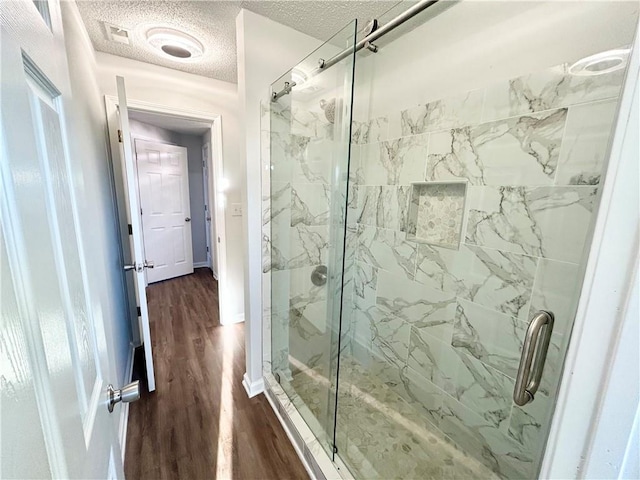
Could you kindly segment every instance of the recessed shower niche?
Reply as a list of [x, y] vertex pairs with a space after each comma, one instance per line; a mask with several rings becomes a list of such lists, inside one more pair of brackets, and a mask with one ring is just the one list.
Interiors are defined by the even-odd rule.
[[408, 215], [407, 240], [455, 249], [459, 248], [464, 217], [467, 182], [462, 180], [455, 182], [413, 182], [411, 188], [411, 198]]

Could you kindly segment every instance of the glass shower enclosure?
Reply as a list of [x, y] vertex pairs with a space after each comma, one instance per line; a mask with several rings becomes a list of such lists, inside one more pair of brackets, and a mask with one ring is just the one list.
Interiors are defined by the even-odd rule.
[[[264, 137], [270, 159], [266, 221], [271, 229], [265, 251], [270, 279], [271, 334], [269, 370], [327, 453], [344, 464], [355, 478], [534, 478], [540, 468], [580, 292], [624, 74], [638, 16], [638, 5], [623, 2], [613, 7], [593, 2], [449, 2], [431, 7], [359, 52], [352, 47], [364, 36], [354, 21], [273, 84]], [[406, 7], [406, 2], [379, 18], [382, 25]], [[345, 51], [335, 66], [320, 66]]]

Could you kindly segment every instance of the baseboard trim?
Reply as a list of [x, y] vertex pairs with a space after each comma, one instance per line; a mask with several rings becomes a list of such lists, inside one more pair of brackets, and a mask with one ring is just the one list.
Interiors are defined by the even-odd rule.
[[209, 263], [205, 261], [206, 262], [194, 262], [193, 265], [194, 268], [203, 268], [205, 267], [210, 268], [210, 267]]
[[[122, 403], [119, 422], [119, 432], [122, 461], [124, 463], [126, 448], [126, 443], [129, 414], [129, 403]], [[133, 370], [135, 352], [136, 346], [130, 343], [130, 354], [127, 362], [125, 383], [131, 382]]]
[[[232, 314], [228, 314], [225, 316], [221, 318], [221, 325], [230, 325], [244, 322], [245, 320], [244, 315], [245, 314], [241, 313], [234, 316]], [[230, 321], [227, 320], [231, 318], [232, 320]]]
[[249, 379], [246, 372], [243, 376], [243, 380], [242, 383], [249, 398], [251, 398], [259, 394], [264, 392], [264, 380], [265, 379], [261, 378], [251, 383]]

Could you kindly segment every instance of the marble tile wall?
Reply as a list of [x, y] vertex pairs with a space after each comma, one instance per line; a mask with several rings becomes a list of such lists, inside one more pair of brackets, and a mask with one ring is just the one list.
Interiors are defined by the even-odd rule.
[[[581, 285], [581, 269], [597, 204], [597, 196], [622, 80], [621, 71], [589, 78], [569, 75], [565, 64], [453, 97], [431, 101], [404, 110], [353, 122], [348, 224], [354, 236], [352, 310], [349, 320], [352, 338], [351, 356], [381, 379], [420, 413], [426, 423], [503, 478], [535, 477], [550, 418]], [[533, 404], [517, 408], [511, 399], [524, 336], [530, 318], [541, 308], [554, 311], [556, 322], [541, 387]], [[448, 235], [426, 211], [421, 219], [411, 214], [411, 182], [467, 182], [466, 202], [459, 242], [441, 242]], [[429, 242], [415, 242], [418, 231]]]

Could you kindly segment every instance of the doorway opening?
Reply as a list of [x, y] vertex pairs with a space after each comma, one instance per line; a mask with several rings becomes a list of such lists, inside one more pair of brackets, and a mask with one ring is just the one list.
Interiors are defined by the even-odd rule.
[[209, 157], [211, 150], [211, 123], [201, 122], [130, 109], [129, 120], [134, 153], [138, 175], [138, 191], [141, 209], [140, 216], [143, 229], [143, 240], [146, 258], [154, 262], [154, 268], [145, 270], [147, 284], [161, 281], [193, 273], [196, 268], [208, 268], [214, 278], [218, 280], [217, 257], [210, 240], [216, 238], [215, 225], [215, 213], [211, 206], [209, 190]]
[[149, 326], [164, 320], [154, 317], [146, 291], [163, 284], [162, 290], [180, 290], [176, 280], [192, 277], [203, 281], [208, 287], [199, 291], [199, 298], [208, 304], [207, 312], [221, 325], [230, 323], [225, 301], [226, 295], [225, 189], [226, 183], [223, 173], [221, 116], [204, 112], [186, 111], [135, 101], [127, 101], [123, 78], [117, 77], [119, 97], [105, 96], [113, 169], [113, 183], [119, 219], [123, 272], [130, 313], [133, 348], [143, 346], [149, 392], [155, 390], [155, 382], [152, 351], [151, 329], [162, 344], [172, 336]]

